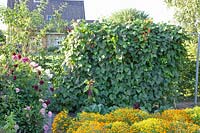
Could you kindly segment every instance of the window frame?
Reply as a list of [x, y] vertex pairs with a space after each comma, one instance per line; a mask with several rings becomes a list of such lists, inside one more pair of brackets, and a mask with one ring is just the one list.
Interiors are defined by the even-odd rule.
[[47, 21], [51, 21], [51, 20], [53, 17], [53, 15], [46, 15], [46, 19]]

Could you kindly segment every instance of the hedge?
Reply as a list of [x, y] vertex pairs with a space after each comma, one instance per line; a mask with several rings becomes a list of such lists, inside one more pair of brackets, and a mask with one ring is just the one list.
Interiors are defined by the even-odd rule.
[[154, 23], [150, 20], [136, 20], [132, 22], [122, 23], [121, 24], [107, 21], [90, 23], [83, 22], [73, 23], [73, 29], [65, 40], [64, 44], [66, 55], [64, 66], [66, 73], [62, 86], [56, 91], [57, 112], [65, 108], [70, 111], [79, 111], [92, 104], [101, 104], [107, 107], [111, 107], [116, 106], [121, 107], [132, 106], [136, 104], [141, 108], [151, 112], [157, 110], [167, 108], [171, 106], [176, 98], [178, 88], [178, 83], [181, 67], [186, 55], [186, 50], [182, 44], [187, 38], [182, 29], [172, 25]]

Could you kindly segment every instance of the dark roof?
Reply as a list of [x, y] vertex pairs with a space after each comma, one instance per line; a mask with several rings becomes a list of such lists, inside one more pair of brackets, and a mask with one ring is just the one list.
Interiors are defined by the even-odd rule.
[[15, 0], [7, 0], [7, 7], [14, 8]]
[[[83, 0], [48, 0], [48, 4], [44, 12], [44, 14], [43, 14], [46, 20], [47, 20], [49, 15], [50, 17], [53, 13], [54, 9], [58, 9], [61, 5], [67, 2], [67, 7], [64, 9], [62, 17], [64, 20], [68, 20], [68, 21], [80, 19], [85, 19], [85, 15], [84, 2]], [[34, 2], [34, 0], [29, 0], [28, 4], [28, 8], [31, 10], [34, 10], [37, 6], [39, 4], [38, 2]], [[15, 7], [14, 6], [15, 0], [8, 0], [7, 2], [7, 6], [11, 8]]]

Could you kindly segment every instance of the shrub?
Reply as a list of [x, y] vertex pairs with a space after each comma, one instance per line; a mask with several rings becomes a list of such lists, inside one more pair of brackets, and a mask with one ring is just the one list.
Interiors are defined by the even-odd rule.
[[1, 131], [1, 126], [0, 128], [0, 132], [1, 132], [5, 133], [4, 132], [12, 133], [16, 133], [19, 127], [18, 126], [15, 121], [15, 115], [13, 113], [12, 111], [9, 116], [4, 116], [6, 117], [5, 120], [6, 118], [6, 123], [2, 129], [4, 130]]
[[186, 100], [182, 98], [186, 98], [187, 99], [194, 96], [194, 87], [195, 81], [196, 65], [196, 58], [197, 52], [196, 54], [197, 38], [192, 36], [190, 40], [185, 42], [185, 47], [187, 51], [187, 60], [184, 61], [184, 63], [182, 67], [180, 79], [179, 83], [180, 89], [178, 93], [180, 94], [180, 100]]
[[[3, 120], [5, 115], [9, 116], [12, 111], [15, 116], [16, 123], [19, 127], [18, 132], [39, 132], [43, 131], [43, 125], [46, 124], [46, 120], [48, 109], [49, 99], [51, 94], [48, 88], [48, 78], [41, 67], [37, 63], [32, 61], [27, 57], [23, 57], [22, 55], [13, 53], [13, 55], [6, 57], [5, 55], [1, 55], [0, 64], [0, 72], [1, 70], [0, 79], [0, 107], [1, 105], [0, 112], [0, 119]], [[47, 124], [45, 129], [49, 128]], [[51, 112], [48, 113], [51, 114]]]
[[[64, 68], [66, 73], [63, 84], [58, 91], [56, 98], [57, 105], [62, 105], [62, 108], [66, 108], [70, 111], [80, 111], [84, 107], [93, 104], [101, 104], [107, 107], [118, 106], [120, 107], [131, 106], [135, 103], [139, 103], [140, 107], [149, 111], [154, 111], [163, 108], [171, 107], [177, 95], [178, 83], [180, 71], [179, 71], [186, 54], [185, 48], [181, 44], [186, 38], [181, 28], [170, 25], [162, 24], [156, 24], [148, 20], [136, 20], [130, 23], [123, 23], [119, 24], [110, 22], [97, 22], [89, 24], [84, 22], [74, 23], [74, 30], [70, 32], [64, 43], [65, 47], [64, 49], [66, 53]], [[88, 85], [84, 82], [92, 80], [95, 82], [91, 85], [96, 89], [83, 90]], [[89, 103], [88, 101], [88, 97], [92, 97]]]
[[163, 111], [160, 117], [162, 119], [164, 119], [168, 121], [174, 121], [187, 122], [191, 122], [191, 118], [189, 116], [186, 112], [185, 110], [178, 110], [173, 109], [169, 110], [165, 110], [164, 113]]
[[133, 9], [129, 8], [131, 9], [124, 9], [120, 11], [115, 12], [110, 16], [108, 20], [115, 21], [113, 22], [123, 23], [129, 21], [135, 21], [137, 19], [144, 19], [142, 20], [148, 19], [148, 14], [144, 13], [146, 12], [135, 10], [137, 9]]
[[111, 122], [119, 121], [124, 122], [130, 125], [134, 124], [136, 122], [141, 121], [148, 118], [149, 116], [150, 115], [146, 112], [139, 110], [128, 108], [119, 108], [121, 109], [116, 109], [118, 110], [113, 111], [110, 113], [105, 115], [105, 117], [106, 121]]
[[200, 107], [196, 107], [192, 109], [185, 109], [185, 110], [189, 116], [192, 120], [192, 122], [200, 126]]
[[108, 113], [118, 108], [119, 107], [115, 106], [107, 107], [101, 104], [96, 105], [98, 104], [93, 104], [88, 106], [87, 106], [83, 108], [83, 111], [88, 112], [93, 112], [97, 113], [104, 114]]

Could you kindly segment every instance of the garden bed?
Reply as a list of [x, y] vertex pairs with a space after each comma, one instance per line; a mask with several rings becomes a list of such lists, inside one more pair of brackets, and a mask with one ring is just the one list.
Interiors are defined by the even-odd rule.
[[63, 111], [56, 115], [52, 127], [53, 133], [63, 132], [84, 133], [95, 132], [104, 133], [108, 132], [109, 133], [116, 133], [114, 132], [123, 133], [132, 133], [143, 132], [147, 133], [178, 132], [200, 132], [200, 107], [196, 107], [194, 108], [178, 110], [172, 109], [163, 111], [162, 113], [156, 113], [150, 114], [146, 112], [137, 109], [127, 108], [121, 108], [104, 115], [97, 113], [92, 113], [82, 112], [75, 118], [70, 117], [66, 111]]

